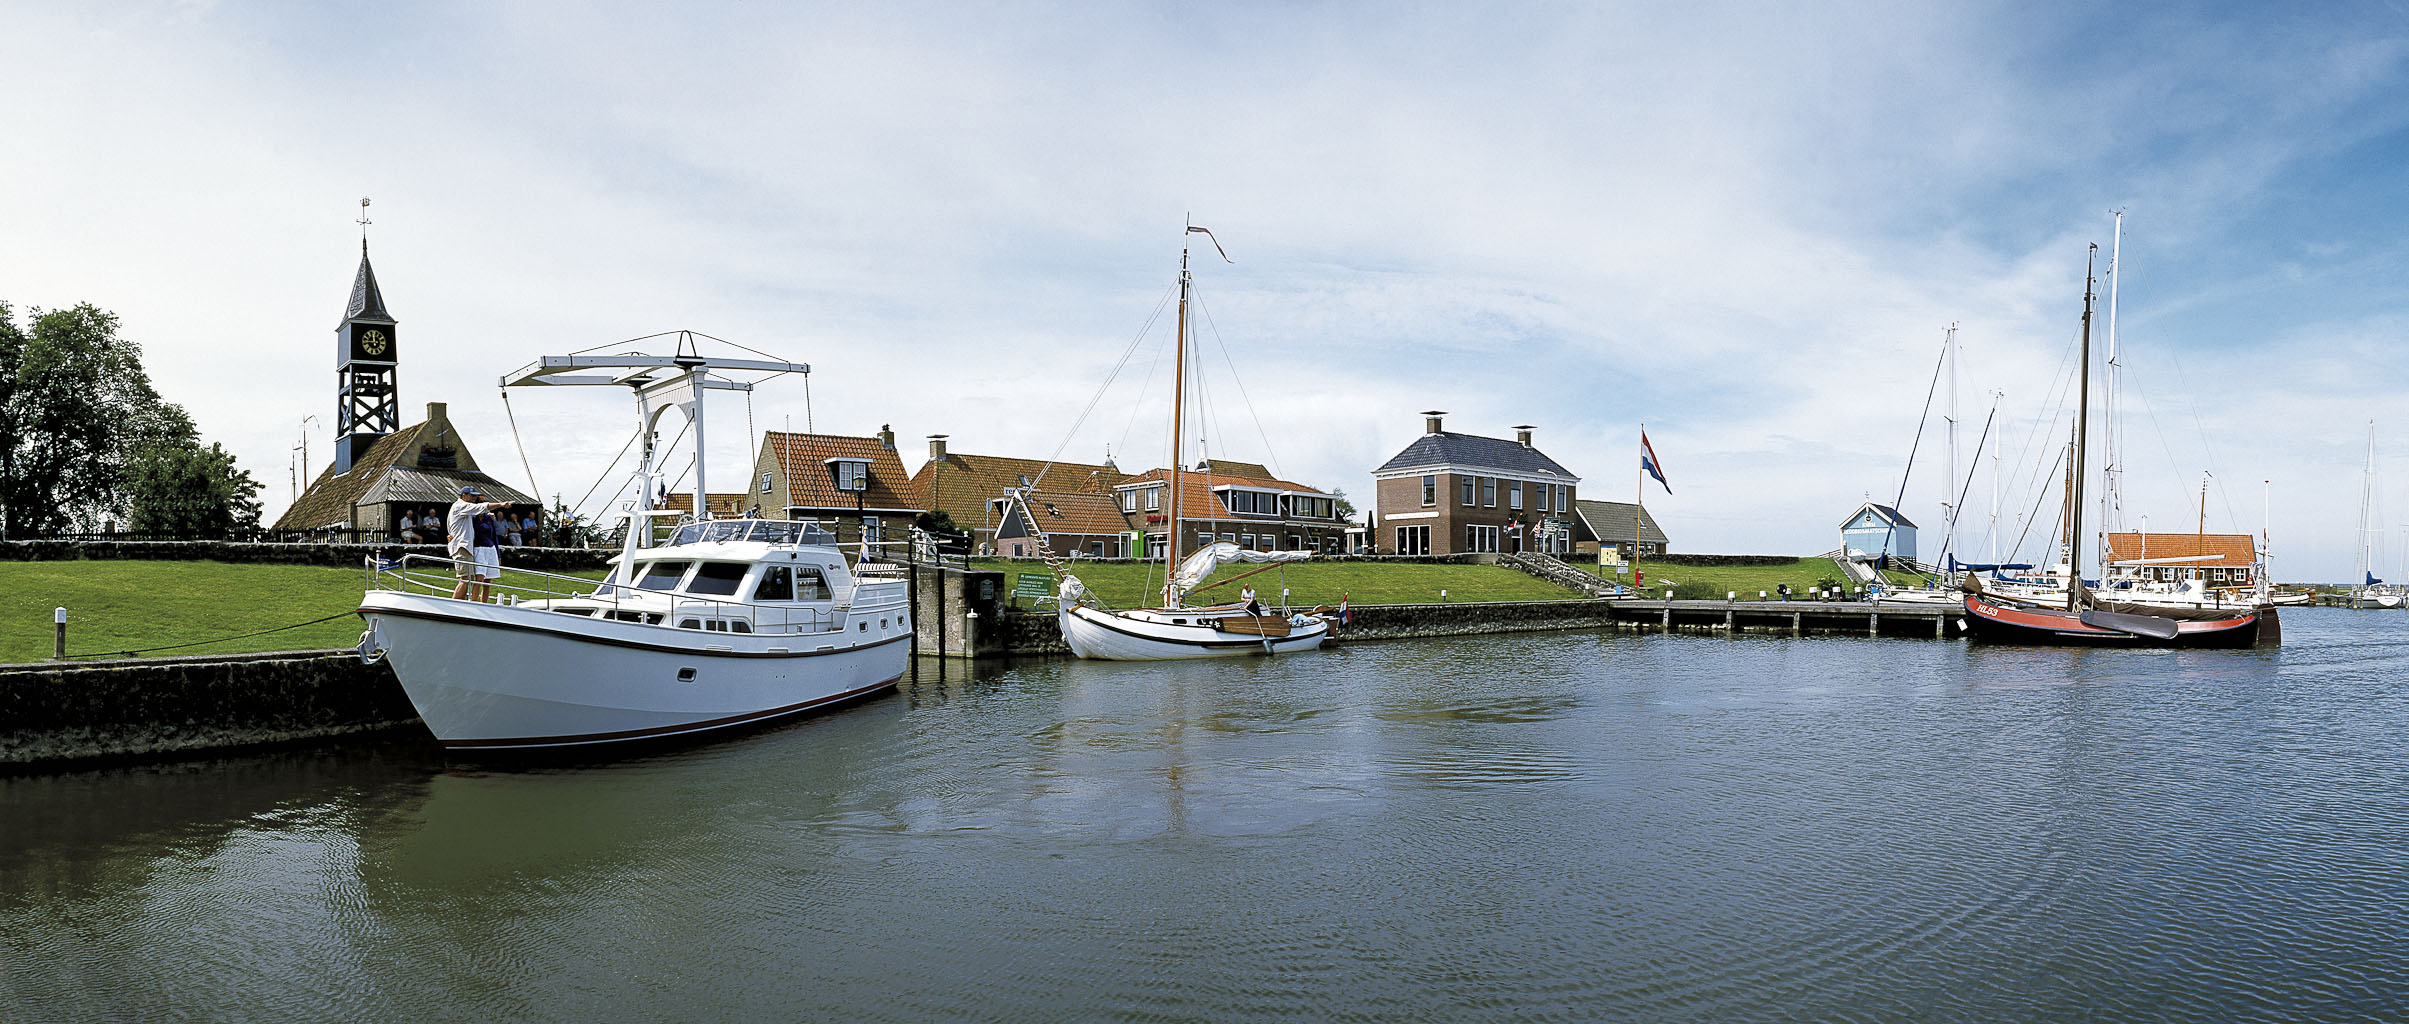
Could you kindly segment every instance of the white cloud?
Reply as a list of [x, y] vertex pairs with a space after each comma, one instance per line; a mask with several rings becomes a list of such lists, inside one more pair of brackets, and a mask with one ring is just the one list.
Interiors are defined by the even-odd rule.
[[[1523, 421], [1601, 497], [1626, 500], [1636, 424], [1645, 419], [1680, 493], [1652, 505], [1687, 550], [1822, 551], [1855, 498], [1893, 493], [1942, 328], [1964, 325], [1968, 419], [1996, 386], [2026, 423], [2076, 326], [2083, 241], [2104, 240], [2111, 206], [2131, 210], [2124, 328], [2151, 400], [2213, 411], [2167, 433], [2208, 431], [2220, 468], [2238, 479], [2293, 475], [2277, 531], [2303, 576], [2344, 574], [2357, 459], [2326, 456], [2404, 388], [2383, 357], [2405, 314], [2397, 297], [2332, 282], [2401, 263], [2399, 195], [2349, 221], [2290, 221], [2277, 203], [2397, 157], [2405, 30], [2379, 13], [2325, 25], [1999, 10], [1903, 5], [1796, 11], [1737, 6], [1464, 10], [1454, 8], [568, 8], [468, 5], [364, 12], [163, 7], [142, 14], [18, 11], [0, 66], [0, 132], [38, 158], [0, 164], [0, 299], [46, 306], [88, 300], [123, 313], [162, 386], [285, 496], [282, 469], [302, 418], [331, 406], [329, 335], [353, 269], [351, 202], [374, 194], [376, 264], [410, 352], [401, 374], [405, 409], [446, 399], [489, 467], [515, 464], [493, 378], [531, 357], [686, 326], [814, 363], [811, 416], [824, 431], [898, 430], [910, 463], [925, 433], [950, 433], [958, 451], [1050, 453], [1169, 282], [1181, 215], [1213, 226], [1240, 262], [1199, 264], [1200, 287], [1288, 475], [1369, 497], [1367, 471], [1419, 432], [1418, 409], [1448, 408], [1452, 428], [1499, 434]], [[624, 441], [628, 415], [596, 396], [516, 399], [540, 483], [575, 499]], [[1119, 443], [1125, 465], [1161, 457], [1159, 415], [1132, 415], [1124, 382], [1065, 454], [1085, 459]], [[2197, 465], [2135, 476], [2158, 508], [2196, 487]], [[756, 426], [804, 422], [799, 387], [758, 395]], [[726, 480], [743, 458], [741, 406], [714, 415]], [[1228, 455], [1257, 455], [1254, 423], [1237, 404], [1220, 410]], [[1920, 462], [1913, 512], [1938, 497]]]

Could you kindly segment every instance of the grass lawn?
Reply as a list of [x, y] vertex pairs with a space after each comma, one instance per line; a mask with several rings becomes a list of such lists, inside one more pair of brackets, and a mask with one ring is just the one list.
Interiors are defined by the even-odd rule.
[[[1552, 600], [1574, 599], [1583, 596], [1515, 570], [1499, 566], [1305, 561], [1258, 573], [1242, 583], [1203, 589], [1192, 597], [1197, 603], [1236, 599], [1244, 583], [1253, 583], [1264, 602], [1277, 605], [1284, 571], [1292, 605], [1308, 607], [1318, 604], [1336, 605], [1343, 593], [1355, 604], [1387, 604]], [[1122, 609], [1157, 604], [1163, 572], [1159, 564], [1080, 562], [1072, 570], [1106, 605]], [[982, 558], [972, 560], [972, 568], [1006, 572], [1008, 587], [1021, 573], [1051, 578], [1042, 561]], [[1208, 585], [1263, 566], [1243, 564], [1224, 568], [1206, 581]]]
[[[52, 651], [52, 610], [60, 605], [69, 609], [68, 655], [102, 655], [213, 640], [197, 646], [153, 652], [150, 657], [347, 647], [355, 643], [364, 626], [353, 614], [365, 587], [362, 568], [149, 561], [0, 562], [0, 664], [48, 660]], [[215, 639], [289, 625], [331, 615], [330, 621], [239, 639]], [[598, 579], [600, 571], [578, 574]]]
[[[1810, 588], [1832, 584], [1853, 585], [1829, 558], [1800, 558], [1786, 565], [1756, 566], [1693, 566], [1641, 561], [1638, 566], [1648, 584], [1646, 589], [1654, 596], [1663, 597], [1663, 585], [1672, 583], [1676, 597], [1687, 599], [1722, 599], [1726, 593], [1737, 591], [1743, 599], [1753, 600], [1761, 589], [1772, 600], [1779, 584], [1788, 583], [1795, 595], [1803, 597]], [[1920, 576], [1893, 571], [1886, 573], [1894, 583], [1903, 586], [1922, 585]], [[1580, 568], [1612, 578], [1611, 570], [1590, 562], [1573, 561]]]

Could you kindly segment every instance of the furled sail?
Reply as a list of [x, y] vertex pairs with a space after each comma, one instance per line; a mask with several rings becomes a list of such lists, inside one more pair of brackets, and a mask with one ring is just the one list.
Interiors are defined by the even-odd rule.
[[1175, 578], [1176, 585], [1183, 591], [1194, 588], [1223, 564], [1238, 562], [1261, 563], [1290, 561], [1311, 558], [1312, 552], [1303, 550], [1270, 552], [1247, 550], [1232, 542], [1215, 542], [1194, 552], [1181, 563]]

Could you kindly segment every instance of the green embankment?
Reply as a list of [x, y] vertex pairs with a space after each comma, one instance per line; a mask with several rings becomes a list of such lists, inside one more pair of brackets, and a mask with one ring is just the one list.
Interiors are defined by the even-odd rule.
[[[53, 650], [53, 608], [69, 609], [68, 654], [104, 656], [139, 650], [160, 657], [352, 646], [364, 627], [354, 614], [365, 585], [363, 569], [340, 567], [137, 561], [0, 562], [0, 664], [48, 660]], [[329, 621], [237, 639], [219, 639], [328, 617]], [[600, 571], [574, 574], [598, 579]], [[149, 650], [201, 642], [197, 646]]]
[[[1662, 597], [1664, 587], [1670, 583], [1677, 599], [1723, 599], [1727, 593], [1737, 592], [1742, 600], [1755, 600], [1760, 590], [1773, 600], [1781, 583], [1788, 583], [1796, 597], [1803, 598], [1812, 587], [1854, 586], [1830, 558], [1798, 558], [1787, 564], [1763, 566], [1695, 566], [1645, 561], [1638, 563], [1651, 596]], [[1919, 586], [1923, 581], [1916, 575], [1892, 571], [1885, 574], [1898, 586]], [[1609, 568], [1575, 560], [1574, 565], [1609, 578], [1615, 578]], [[1619, 579], [1628, 584], [1627, 574]]]
[[[365, 583], [362, 569], [338, 567], [233, 564], [206, 562], [65, 561], [0, 563], [0, 664], [48, 660], [52, 651], [52, 608], [69, 608], [69, 656], [115, 656], [131, 651], [154, 657], [350, 647], [363, 627], [353, 614]], [[1466, 565], [1387, 565], [1367, 563], [1301, 563], [1284, 568], [1292, 605], [1336, 604], [1343, 593], [1359, 604], [1436, 602], [1447, 601], [1555, 600], [1577, 595], [1505, 567]], [[1160, 581], [1159, 565], [1081, 563], [1077, 573], [1104, 599], [1118, 608], [1143, 605]], [[1046, 574], [1042, 563], [979, 559], [972, 567], [1003, 570], [1009, 588], [1014, 573]], [[1265, 601], [1277, 604], [1283, 570], [1278, 567], [1250, 578]], [[1199, 600], [1237, 599], [1237, 584], [1201, 591]], [[1254, 566], [1244, 566], [1215, 575], [1222, 580]], [[326, 622], [276, 629], [331, 616]], [[506, 570], [504, 580], [526, 579]], [[598, 579], [597, 571], [571, 575]]]
[[[1555, 600], [1576, 598], [1581, 595], [1507, 567], [1476, 565], [1305, 561], [1262, 571], [1241, 582], [1220, 586], [1215, 583], [1263, 566], [1242, 564], [1217, 571], [1189, 600], [1199, 603], [1238, 599], [1241, 586], [1252, 583], [1265, 603], [1278, 604], [1284, 576], [1291, 606], [1336, 605], [1344, 594], [1356, 605]], [[1071, 571], [1106, 605], [1122, 609], [1157, 604], [1163, 576], [1160, 564], [1078, 562]], [[1022, 575], [1049, 576], [1046, 566], [1036, 560], [972, 559], [972, 568], [1006, 572], [1008, 587]]]

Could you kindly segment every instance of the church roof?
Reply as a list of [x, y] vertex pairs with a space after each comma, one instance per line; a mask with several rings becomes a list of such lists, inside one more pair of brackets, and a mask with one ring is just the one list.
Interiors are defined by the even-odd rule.
[[[479, 485], [489, 500], [535, 503], [536, 499], [478, 470], [418, 465], [422, 435], [435, 419], [408, 426], [375, 441], [347, 472], [337, 475], [331, 462], [317, 480], [283, 513], [271, 529], [282, 531], [299, 531], [352, 523], [354, 506], [392, 502], [440, 504], [454, 500], [461, 485]], [[427, 444], [441, 444], [432, 434]]]
[[368, 255], [365, 241], [363, 241], [362, 255], [345, 316], [345, 321], [374, 321], [390, 324], [395, 322], [386, 309]]

